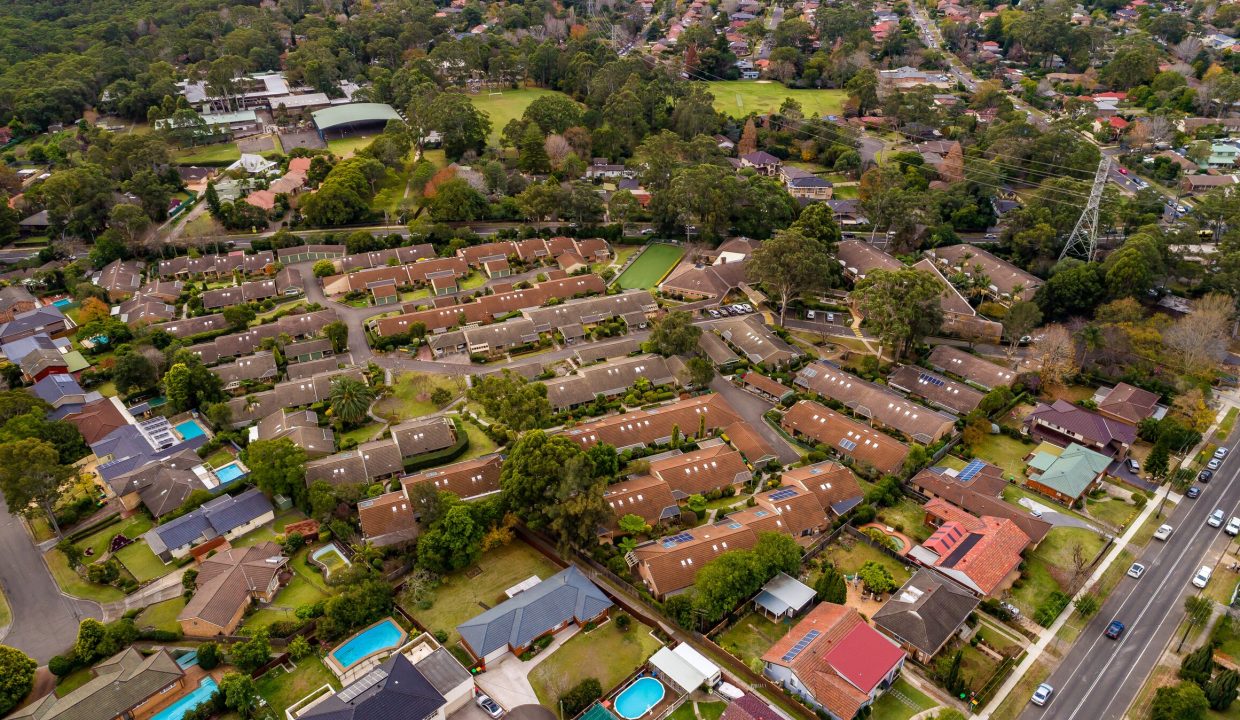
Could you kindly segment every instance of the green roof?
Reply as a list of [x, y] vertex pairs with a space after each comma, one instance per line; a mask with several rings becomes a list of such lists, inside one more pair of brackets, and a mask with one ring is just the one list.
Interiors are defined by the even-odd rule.
[[71, 373], [80, 371], [89, 368], [91, 365], [79, 351], [72, 351], [64, 354], [64, 358], [67, 363], [67, 368]]
[[324, 129], [357, 123], [376, 122], [385, 122], [389, 120], [402, 120], [400, 116], [390, 105], [382, 103], [350, 103], [329, 107], [312, 113], [315, 124], [320, 129]]
[[1037, 482], [1070, 497], [1079, 497], [1101, 472], [1105, 471], [1111, 463], [1111, 459], [1104, 455], [1074, 443], [1063, 450], [1061, 454], [1050, 463], [1040, 477], [1036, 478]]
[[596, 703], [581, 716], [581, 720], [617, 720], [616, 716], [600, 703]]

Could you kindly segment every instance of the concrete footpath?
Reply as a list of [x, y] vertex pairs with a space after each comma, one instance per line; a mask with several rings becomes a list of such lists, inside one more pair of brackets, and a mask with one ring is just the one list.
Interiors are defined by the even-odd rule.
[[1117, 538], [1104, 560], [1098, 565], [1073, 598], [1073, 603], [1068, 606], [1051, 626], [1042, 631], [1040, 638], [1030, 647], [1026, 656], [1004, 683], [985, 708], [972, 717], [987, 719], [1007, 697], [1026, 674], [1041, 657], [1049, 644], [1054, 641], [1058, 632], [1073, 614], [1075, 601], [1096, 584], [1124, 550], [1135, 534], [1159, 507], [1170, 489], [1170, 485], [1164, 485], [1158, 491], [1121, 537]]

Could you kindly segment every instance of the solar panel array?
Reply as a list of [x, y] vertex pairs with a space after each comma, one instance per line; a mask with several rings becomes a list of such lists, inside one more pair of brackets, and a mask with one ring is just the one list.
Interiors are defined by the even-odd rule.
[[663, 542], [663, 546], [669, 548], [679, 544], [693, 540], [693, 536], [688, 533], [682, 533], [666, 538]]
[[985, 461], [976, 459], [969, 462], [957, 475], [957, 480], [961, 482], [966, 482], [970, 480], [987, 465]]
[[795, 488], [785, 488], [777, 491], [770, 496], [770, 500], [775, 501], [784, 500], [796, 496], [797, 492]]
[[342, 690], [337, 697], [342, 701], [348, 703], [387, 677], [387, 672], [380, 668], [371, 671], [352, 684]]
[[919, 376], [919, 381], [936, 386], [944, 386], [945, 384], [944, 380], [934, 376], [922, 372]]
[[841, 439], [838, 444], [844, 449], [850, 451], [854, 450], [857, 446], [856, 442], [846, 439]]
[[796, 658], [811, 643], [821, 634], [818, 630], [810, 630], [807, 634], [782, 656], [782, 661], [789, 662]]

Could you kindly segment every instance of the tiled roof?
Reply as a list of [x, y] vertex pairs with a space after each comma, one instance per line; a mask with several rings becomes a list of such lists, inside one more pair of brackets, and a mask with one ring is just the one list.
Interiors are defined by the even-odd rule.
[[[1033, 543], [1039, 543], [1052, 527], [1050, 523], [1033, 517], [998, 499], [998, 494], [1006, 484], [1001, 477], [997, 479], [997, 485], [979, 477], [971, 483], [963, 484], [948, 476], [942, 468], [929, 468], [921, 471], [909, 481], [911, 485], [925, 493], [942, 499], [948, 505], [978, 516], [985, 515], [1009, 519], [1017, 524]], [[935, 514], [940, 507], [933, 499], [924, 506], [927, 512]], [[959, 517], [945, 513], [938, 516], [945, 520]]]
[[1115, 417], [1125, 422], [1136, 425], [1142, 420], [1154, 415], [1160, 396], [1146, 390], [1124, 383], [1120, 383], [1110, 390], [1102, 401], [1098, 403], [1098, 411]]
[[859, 240], [850, 239], [842, 241], [838, 244], [836, 256], [840, 263], [848, 273], [863, 276], [876, 269], [891, 270], [896, 270], [905, 266], [899, 260], [872, 245]]
[[402, 478], [401, 482], [408, 492], [412, 486], [425, 483], [432, 483], [437, 490], [451, 492], [463, 499], [470, 499], [499, 491], [499, 479], [503, 458], [499, 455], [491, 455], [475, 459], [451, 464], [428, 470]]
[[451, 420], [445, 417], [437, 417], [416, 419], [391, 427], [391, 435], [398, 447], [402, 459], [450, 447], [456, 442], [455, 428]]
[[938, 503], [935, 513], [941, 516], [946, 515], [954, 518], [943, 522], [931, 537], [911, 553], [912, 557], [935, 568], [940, 572], [984, 595], [991, 595], [998, 586], [1022, 561], [1021, 553], [1029, 543], [1029, 539], [1013, 521], [1004, 518], [988, 517], [977, 518], [941, 500], [931, 500]]
[[1055, 490], [1069, 497], [1077, 498], [1111, 465], [1111, 458], [1105, 455], [1075, 443], [1072, 443], [1055, 457], [1044, 458], [1040, 464], [1044, 470], [1035, 480], [1040, 484]]
[[411, 540], [417, 535], [418, 528], [413, 509], [408, 499], [402, 491], [394, 491], [358, 503], [358, 512], [363, 535], [367, 541], [381, 547]]
[[868, 464], [883, 472], [893, 473], [898, 471], [909, 451], [908, 446], [883, 433], [847, 418], [832, 410], [812, 401], [800, 401], [786, 412], [780, 424], [787, 430], [806, 436], [818, 443], [826, 445], [841, 455], [852, 457]]
[[790, 469], [783, 472], [782, 484], [798, 486], [815, 495], [824, 509], [830, 509], [837, 515], [843, 515], [862, 501], [863, 493], [855, 475], [846, 467], [831, 460]]
[[176, 549], [193, 542], [204, 541], [227, 533], [273, 511], [273, 506], [263, 493], [255, 487], [236, 496], [224, 494], [209, 501], [197, 509], [148, 531], [146, 538], [153, 551], [159, 553], [166, 549]]
[[915, 366], [904, 365], [900, 367], [888, 377], [888, 383], [891, 387], [922, 398], [931, 403], [964, 416], [976, 408], [984, 397], [983, 393], [965, 384]]
[[370, 671], [337, 693], [332, 694], [310, 706], [300, 717], [306, 720], [416, 720], [435, 716], [447, 702], [442, 692], [402, 653], [396, 653], [377, 668]]
[[954, 374], [977, 386], [987, 389], [1009, 385], [1015, 380], [1015, 373], [1008, 369], [954, 347], [946, 345], [936, 345], [928, 358], [928, 363], [937, 370]]
[[501, 648], [524, 648], [537, 638], [571, 620], [584, 623], [597, 617], [613, 605], [612, 601], [573, 564], [569, 567], [490, 609], [457, 626], [457, 630], [476, 657], [484, 657]]
[[858, 415], [870, 418], [880, 424], [892, 428], [917, 441], [929, 445], [953, 431], [955, 419], [907, 399], [885, 388], [844, 371], [825, 362], [819, 361], [806, 366], [797, 375], [795, 383], [843, 404]]
[[[648, 581], [653, 592], [660, 596], [676, 592], [692, 585], [699, 569], [719, 555], [730, 550], [752, 548], [758, 539], [756, 533], [747, 526], [737, 522], [725, 521], [718, 524], [700, 526], [668, 538], [659, 539], [638, 547], [634, 552], [641, 573]], [[686, 538], [680, 542], [674, 538]]]
[[682, 437], [696, 436], [704, 424], [706, 434], [737, 421], [739, 417], [721, 395], [709, 394], [649, 409], [634, 411], [583, 424], [567, 430], [563, 434], [585, 449], [599, 443], [607, 443], [619, 448], [624, 448], [652, 443], [670, 438], [674, 428], [679, 428]]
[[682, 499], [694, 494], [704, 494], [714, 490], [747, 482], [752, 479], [752, 474], [739, 453], [723, 443], [650, 462], [650, 473], [666, 482], [674, 495]]
[[935, 248], [927, 252], [929, 256], [939, 259], [942, 264], [968, 274], [974, 274], [978, 269], [1001, 294], [1011, 295], [1019, 285], [1023, 288], [1018, 299], [1028, 300], [1043, 283], [1041, 279], [997, 257], [985, 250], [972, 245], [962, 244]]
[[644, 378], [654, 385], [674, 384], [676, 380], [665, 359], [657, 355], [644, 355], [639, 357], [619, 359], [602, 364], [583, 368], [577, 374], [546, 382], [548, 399], [553, 407], [557, 410], [591, 402], [599, 395], [611, 397], [624, 393], [640, 378]]
[[877, 627], [896, 639], [907, 643], [929, 656], [933, 656], [961, 626], [979, 603], [979, 599], [970, 592], [928, 569], [921, 569], [906, 582], [873, 616], [873, 621]]
[[1052, 430], [1061, 429], [1074, 433], [1099, 446], [1107, 446], [1116, 444], [1131, 445], [1136, 439], [1136, 428], [1125, 423], [1107, 418], [1099, 414], [1063, 400], [1056, 400], [1051, 405], [1039, 404], [1026, 420], [1030, 423], [1050, 425]]
[[111, 720], [124, 715], [148, 698], [155, 695], [182, 677], [185, 673], [165, 650], [158, 650], [146, 658], [136, 648], [130, 647], [93, 667], [94, 676], [84, 684], [62, 696], [52, 693], [12, 713], [9, 717], [33, 720]]
[[614, 513], [614, 518], [609, 528], [613, 530], [618, 527], [618, 520], [625, 515], [631, 514], [639, 516], [648, 524], [653, 526], [679, 515], [679, 508], [670, 488], [666, 482], [653, 476], [642, 476], [610, 485], [605, 490], [604, 499]]
[[715, 328], [723, 339], [735, 346], [751, 363], [781, 364], [804, 355], [801, 351], [785, 342], [771, 331], [766, 325], [751, 317], [732, 318], [716, 323]]
[[254, 546], [225, 550], [202, 560], [196, 580], [197, 589], [177, 619], [198, 619], [219, 627], [226, 627], [235, 615], [238, 609], [248, 602], [253, 593], [266, 590], [272, 580], [288, 560], [282, 556], [280, 548], [271, 542], [264, 542]]
[[129, 419], [111, 398], [105, 398], [88, 404], [82, 407], [79, 412], [67, 415], [64, 419], [74, 424], [89, 445], [97, 442], [118, 428], [129, 424]]
[[745, 374], [741, 381], [746, 385], [750, 386], [766, 394], [776, 398], [782, 398], [794, 392], [794, 390], [774, 379], [756, 372], [750, 371]]

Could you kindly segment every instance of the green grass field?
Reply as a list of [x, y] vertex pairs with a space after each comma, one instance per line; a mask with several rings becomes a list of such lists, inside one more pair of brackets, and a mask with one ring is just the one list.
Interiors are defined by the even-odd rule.
[[479, 110], [484, 111], [489, 116], [492, 125], [489, 141], [496, 144], [503, 129], [509, 121], [520, 118], [529, 104], [539, 97], [547, 95], [561, 94], [556, 91], [538, 88], [525, 88], [517, 90], [504, 90], [501, 94], [495, 95], [484, 93], [469, 96], [471, 101]]
[[663, 244], [651, 244], [617, 279], [618, 285], [624, 289], [649, 289], [656, 285], [671, 271], [684, 255], [684, 250], [679, 247]]
[[840, 90], [790, 89], [780, 83], [772, 81], [739, 81], [717, 81], [709, 83], [709, 89], [715, 97], [714, 108], [733, 117], [741, 118], [751, 113], [776, 112], [785, 99], [790, 97], [799, 102], [806, 117], [840, 113], [847, 93]]
[[374, 140], [374, 135], [361, 135], [352, 137], [330, 140], [327, 141], [329, 151], [341, 158], [347, 158], [352, 156], [356, 151], [369, 145]]
[[210, 145], [206, 145], [188, 148], [177, 153], [176, 160], [183, 165], [212, 164], [226, 164], [238, 160], [241, 154], [239, 148], [233, 143], [229, 142]]
[[374, 413], [392, 422], [399, 422], [432, 414], [442, 408], [432, 403], [430, 398], [434, 391], [441, 388], [449, 391], [453, 400], [464, 392], [465, 384], [463, 379], [454, 377], [410, 372], [399, 376], [392, 385], [390, 393], [376, 404]]

